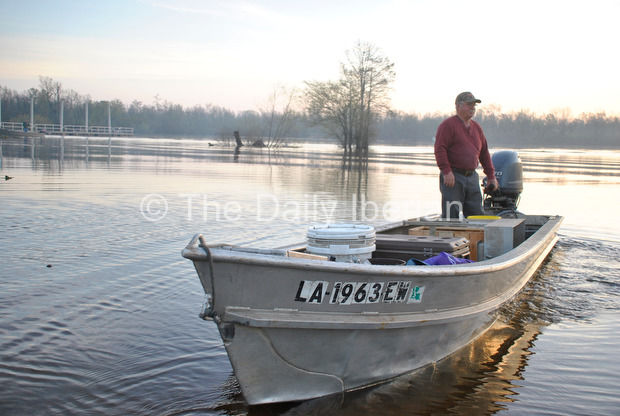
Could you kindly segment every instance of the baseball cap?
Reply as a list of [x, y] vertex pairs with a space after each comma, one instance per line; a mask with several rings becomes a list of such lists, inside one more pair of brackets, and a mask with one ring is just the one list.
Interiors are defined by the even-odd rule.
[[473, 102], [477, 103], [481, 103], [481, 100], [476, 98], [471, 92], [462, 92], [456, 97], [455, 104], [457, 104], [460, 102], [472, 103]]

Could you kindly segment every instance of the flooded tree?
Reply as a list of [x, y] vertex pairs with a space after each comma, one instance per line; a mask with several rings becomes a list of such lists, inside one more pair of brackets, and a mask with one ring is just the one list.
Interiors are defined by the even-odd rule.
[[295, 115], [294, 108], [296, 100], [297, 91], [294, 89], [287, 89], [283, 87], [274, 88], [273, 94], [269, 98], [268, 107], [259, 111], [265, 123], [263, 134], [263, 140], [265, 147], [272, 148], [277, 148], [285, 144], [285, 140], [292, 130]]
[[314, 123], [321, 125], [331, 134], [338, 139], [344, 151], [345, 155], [354, 153], [360, 156], [367, 156], [369, 144], [376, 134], [375, 125], [382, 115], [387, 111], [389, 100], [388, 94], [390, 86], [395, 76], [394, 65], [377, 47], [368, 43], [358, 42], [354, 48], [346, 53], [346, 62], [341, 64], [341, 75], [338, 81], [312, 81], [306, 82], [306, 92], [307, 110]]

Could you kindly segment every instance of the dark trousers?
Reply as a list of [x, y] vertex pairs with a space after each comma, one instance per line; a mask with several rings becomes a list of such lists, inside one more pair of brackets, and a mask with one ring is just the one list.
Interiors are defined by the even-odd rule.
[[454, 171], [455, 181], [454, 187], [446, 187], [443, 182], [443, 175], [440, 173], [440, 189], [442, 196], [442, 217], [455, 220], [459, 219], [459, 212], [462, 211], [465, 218], [471, 215], [483, 215], [482, 204], [482, 197], [480, 187], [478, 174], [474, 171], [473, 175], [467, 176]]

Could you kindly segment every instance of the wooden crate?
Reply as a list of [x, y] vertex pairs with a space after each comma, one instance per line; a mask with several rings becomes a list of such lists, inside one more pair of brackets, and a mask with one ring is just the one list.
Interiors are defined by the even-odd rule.
[[321, 260], [325, 261], [329, 260], [328, 256], [318, 255], [307, 253], [306, 254], [305, 249], [300, 249], [302, 250], [287, 250], [286, 254], [287, 254], [288, 257], [297, 258], [307, 259], [312, 260]]
[[413, 227], [408, 230], [408, 235], [413, 235], [422, 236], [431, 235], [430, 230], [430, 228], [425, 226], [415, 226], [417, 227]]
[[418, 227], [413, 227], [408, 230], [408, 234], [421, 236], [428, 235], [435, 235], [441, 237], [464, 237], [469, 241], [470, 257], [473, 261], [478, 261], [478, 254], [477, 250], [479, 241], [484, 241], [484, 229], [482, 228], [449, 227], [443, 226], [432, 227], [424, 226], [416, 226]]

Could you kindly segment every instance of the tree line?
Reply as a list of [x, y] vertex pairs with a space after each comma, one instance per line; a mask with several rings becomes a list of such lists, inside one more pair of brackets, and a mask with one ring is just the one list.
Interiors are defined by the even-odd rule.
[[[538, 148], [585, 148], [614, 149], [620, 147], [620, 118], [602, 113], [588, 113], [574, 118], [551, 113], [540, 116], [526, 110], [509, 113], [497, 113], [479, 109], [474, 118], [482, 127], [491, 147]], [[414, 144], [431, 144], [438, 126], [448, 115], [435, 114], [422, 116], [402, 113], [389, 113], [379, 121], [378, 129], [382, 143], [399, 144], [403, 145], [412, 143], [406, 136], [413, 130], [420, 139]]]
[[[284, 144], [290, 138], [337, 141], [346, 152], [364, 153], [369, 143], [411, 145], [432, 145], [437, 126], [448, 114], [411, 114], [389, 110], [386, 98], [388, 84], [393, 75], [389, 61], [377, 57], [385, 70], [382, 78], [367, 67], [343, 66], [343, 78], [336, 81], [306, 83], [306, 89], [300, 93], [281, 91], [275, 91], [267, 108], [237, 112], [211, 104], [187, 107], [156, 98], [150, 105], [134, 100], [129, 106], [117, 99], [110, 102], [111, 114], [113, 126], [134, 127], [136, 136], [157, 137], [203, 137], [233, 142], [233, 132], [238, 130], [246, 143], [260, 140], [272, 148]], [[537, 115], [527, 111], [504, 113], [481, 106], [474, 119], [481, 124], [492, 147], [555, 147], [618, 148], [620, 144], [620, 119], [603, 113], [585, 114], [574, 118], [561, 114]], [[61, 100], [64, 104], [64, 125], [83, 125], [85, 120], [85, 104], [89, 109], [89, 125], [107, 126], [108, 101], [95, 100], [66, 89], [58, 82], [48, 77], [40, 77], [39, 86], [20, 93], [0, 85], [2, 121], [30, 121], [30, 99], [35, 98], [35, 124], [59, 123]], [[330, 103], [337, 107], [331, 114], [326, 108]], [[359, 64], [359, 60], [353, 57], [352, 62]]]

